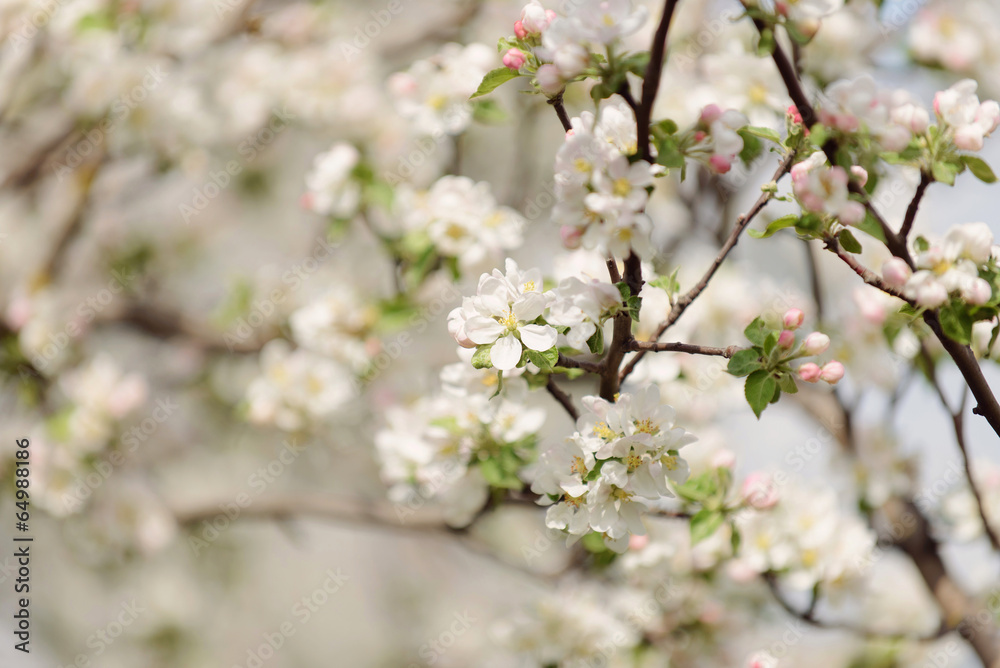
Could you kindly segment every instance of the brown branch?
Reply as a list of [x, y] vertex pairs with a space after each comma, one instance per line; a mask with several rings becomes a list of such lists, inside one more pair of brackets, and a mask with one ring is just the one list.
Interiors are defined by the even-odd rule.
[[855, 256], [843, 250], [835, 238], [831, 238], [826, 241], [826, 247], [833, 252], [859, 276], [865, 283], [878, 289], [892, 296], [903, 300], [912, 305], [916, 304], [895, 288], [889, 285], [877, 274], [861, 264]]
[[744, 349], [735, 345], [724, 348], [706, 346], [676, 342], [663, 342], [637, 341], [633, 340], [629, 346], [629, 351], [664, 352], [677, 352], [697, 355], [716, 356], [730, 358], [737, 352]]
[[211, 333], [203, 331], [179, 313], [152, 308], [148, 305], [128, 304], [120, 311], [106, 318], [98, 320], [97, 324], [123, 324], [151, 337], [163, 340], [170, 340], [175, 338], [184, 339], [206, 352], [213, 353], [223, 353], [252, 354], [260, 351], [262, 344], [253, 340], [247, 341], [234, 336], [230, 342], [225, 337], [221, 340]]
[[985, 507], [981, 491], [974, 477], [969, 454], [965, 438], [964, 415], [968, 393], [964, 391], [960, 405], [957, 410], [952, 410], [937, 376], [936, 362], [925, 344], [921, 343], [921, 355], [926, 364], [927, 370], [927, 377], [941, 404], [952, 420], [957, 443], [962, 457], [964, 468], [970, 489], [975, 499], [977, 509], [985, 531], [993, 550], [1000, 550], [1000, 541], [985, 512]]
[[665, 60], [667, 37], [670, 25], [678, 0], [665, 0], [663, 12], [660, 22], [655, 32], [650, 51], [650, 58], [643, 81], [641, 100], [636, 116], [638, 133], [638, 148], [640, 157], [648, 161], [652, 161], [652, 156], [649, 144], [649, 129], [651, 122], [652, 111], [659, 88]]
[[602, 367], [600, 363], [590, 362], [567, 357], [560, 352], [556, 366], [571, 369], [581, 369], [588, 372], [597, 374], [601, 373]]
[[899, 235], [904, 243], [907, 241], [915, 220], [920, 204], [925, 193], [932, 180], [929, 174], [922, 170], [921, 173], [921, 178], [913, 198], [909, 204], [904, 217], [904, 220], [900, 229]]
[[558, 93], [560, 94], [548, 99], [548, 104], [554, 108], [563, 127], [566, 132], [570, 131], [572, 128], [571, 122], [563, 103], [563, 92]]
[[947, 634], [951, 629], [943, 626], [933, 633], [921, 636], [905, 633], [881, 633], [859, 626], [842, 622], [833, 622], [820, 620], [815, 615], [815, 611], [819, 598], [817, 590], [815, 588], [807, 610], [799, 611], [786, 600], [781, 593], [775, 573], [764, 573], [763, 578], [777, 603], [789, 614], [817, 628], [827, 630], [845, 631], [867, 639], [874, 639], [919, 642], [928, 642], [936, 640]]
[[546, 389], [563, 407], [574, 421], [574, 424], [579, 418], [579, 412], [572, 401], [572, 397], [560, 388], [555, 382], [553, 375], [550, 374], [547, 380]]
[[[742, 233], [766, 205], [774, 195], [770, 192], [764, 192], [745, 214], [739, 217], [736, 224], [711, 265], [698, 283], [675, 302], [666, 320], [659, 325], [649, 341], [655, 342], [679, 319], [684, 312], [703, 292], [730, 252], [736, 245]], [[773, 176], [772, 181], [778, 181], [790, 170], [794, 155], [790, 153], [783, 158]], [[632, 358], [619, 375], [619, 380], [623, 381], [634, 369], [647, 351], [640, 350], [636, 356]]]

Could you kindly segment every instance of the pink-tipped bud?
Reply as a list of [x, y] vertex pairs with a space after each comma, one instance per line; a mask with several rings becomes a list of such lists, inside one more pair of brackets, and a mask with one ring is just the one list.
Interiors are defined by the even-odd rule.
[[783, 320], [783, 326], [789, 330], [796, 330], [804, 323], [804, 312], [797, 308], [791, 308], [784, 313]]
[[734, 452], [726, 448], [722, 448], [715, 452], [710, 459], [710, 465], [714, 468], [723, 468], [732, 469], [736, 463], [736, 456]]
[[791, 348], [795, 342], [795, 335], [793, 331], [787, 329], [782, 331], [779, 336], [777, 344], [780, 348], [787, 349]]
[[741, 486], [741, 495], [745, 502], [752, 507], [760, 510], [772, 508], [779, 502], [779, 496], [776, 486], [771, 476], [760, 472], [755, 472], [748, 475]]
[[526, 64], [527, 58], [523, 52], [516, 48], [511, 48], [504, 54], [502, 61], [504, 66], [512, 70], [517, 71]]
[[649, 539], [648, 535], [631, 535], [629, 539], [629, 549], [635, 551], [641, 550], [647, 546], [649, 542]]
[[719, 174], [726, 174], [731, 170], [732, 164], [732, 158], [730, 157], [717, 154], [713, 154], [709, 160], [710, 165], [715, 172]]
[[866, 185], [868, 181], [869, 177], [867, 170], [860, 166], [856, 165], [849, 168], [852, 175], [862, 187]]
[[539, 67], [536, 73], [536, 80], [542, 92], [548, 96], [553, 96], [557, 95], [563, 90], [564, 84], [557, 67], [552, 64], [544, 64]]
[[895, 288], [902, 288], [912, 275], [912, 271], [908, 264], [903, 260], [899, 258], [893, 258], [886, 261], [882, 266], [882, 276], [886, 283]]
[[805, 382], [816, 383], [820, 379], [821, 369], [816, 363], [807, 363], [800, 366], [797, 371], [799, 378]]
[[795, 124], [802, 125], [803, 121], [801, 114], [798, 109], [796, 105], [792, 105], [787, 108], [786, 112], [787, 114]]
[[577, 227], [569, 225], [563, 225], [560, 229], [560, 235], [564, 245], [568, 249], [578, 249], [580, 246], [583, 230]]
[[972, 305], [981, 306], [986, 304], [992, 297], [992, 289], [989, 283], [980, 277], [971, 282], [969, 286], [962, 291], [965, 301]]
[[700, 122], [708, 126], [720, 118], [723, 114], [722, 108], [715, 104], [709, 104], [702, 109], [700, 116]]
[[828, 336], [820, 332], [813, 332], [805, 338], [802, 349], [805, 354], [811, 356], [820, 355], [828, 349], [830, 344], [830, 340]]
[[516, 36], [520, 39], [525, 39], [528, 34], [524, 28], [521, 21], [519, 20], [514, 23], [514, 31]]
[[820, 379], [832, 385], [834, 385], [842, 379], [845, 373], [844, 365], [838, 361], [830, 361], [822, 367], [820, 374]]

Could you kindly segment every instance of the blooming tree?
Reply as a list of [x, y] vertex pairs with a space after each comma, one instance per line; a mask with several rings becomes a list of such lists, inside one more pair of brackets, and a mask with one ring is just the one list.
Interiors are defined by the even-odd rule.
[[[210, 552], [221, 531], [214, 519], [318, 517], [446, 536], [546, 586], [531, 602], [497, 615], [471, 660], [426, 644], [405, 661], [459, 665], [598, 666], [980, 665], [1000, 668], [1000, 472], [985, 454], [1000, 440], [996, 363], [1000, 358], [1000, 247], [988, 222], [929, 221], [925, 197], [996, 177], [984, 157], [1000, 121], [997, 73], [994, 10], [978, 4], [937, 2], [918, 10], [870, 0], [729, 1], [533, 0], [519, 10], [505, 2], [470, 3], [443, 38], [439, 26], [417, 38], [419, 54], [396, 33], [395, 53], [366, 50], [405, 8], [394, 2], [345, 38], [336, 9], [301, 2], [258, 15], [250, 3], [212, 9], [193, 2], [69, 2], [25, 36], [25, 6], [0, 12], [12, 57], [0, 70], [4, 136], [12, 143], [48, 113], [64, 126], [8, 166], [4, 212], [59, 230], [31, 272], [20, 265], [38, 233], [5, 223], [0, 249], [13, 262], [2, 330], [5, 394], [19, 417], [6, 429], [31, 439], [31, 502], [66, 530], [71, 548], [97, 564]], [[238, 447], [219, 455], [218, 475], [255, 457], [266, 463], [221, 507], [156, 477], [190, 452], [191, 435], [234, 431], [284, 442], [278, 453]], [[921, 417], [899, 417], [904, 397], [919, 393], [943, 413], [958, 466], [953, 476], [906, 442]], [[255, 237], [241, 263], [255, 268], [283, 245], [290, 210], [320, 232], [296, 246], [297, 260], [223, 287], [237, 240]], [[936, 94], [886, 86], [880, 63], [887, 50], [933, 80]], [[145, 183], [151, 210], [170, 202], [170, 224], [136, 210], [135, 191]], [[356, 471], [376, 471], [382, 486], [347, 494]], [[844, 640], [830, 657], [805, 652], [828, 634]], [[785, 438], [804, 419], [818, 435], [803, 446]], [[0, 449], [5, 485], [15, 480], [14, 452]], [[775, 466], [761, 452], [767, 442], [784, 444]], [[199, 77], [206, 62], [223, 78], [218, 86]], [[972, 543], [982, 550], [952, 559], [947, 551]], [[70, 114], [54, 115], [53, 95], [69, 101]]]

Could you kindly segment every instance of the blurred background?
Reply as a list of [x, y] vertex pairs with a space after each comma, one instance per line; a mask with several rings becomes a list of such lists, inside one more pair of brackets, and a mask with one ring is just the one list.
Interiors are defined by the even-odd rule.
[[[9, 627], [13, 609], [13, 455], [16, 438], [32, 439], [32, 652], [22, 656], [5, 632], [0, 664], [19, 667], [420, 666], [546, 666], [536, 645], [557, 641], [525, 628], [545, 628], [569, 647], [615, 629], [639, 598], [666, 581], [677, 585], [656, 653], [621, 652], [575, 665], [738, 666], [753, 651], [788, 642], [782, 666], [977, 666], [976, 658], [952, 636], [928, 643], [867, 642], [849, 633], [811, 629], [783, 614], [760, 582], [743, 584], [714, 575], [727, 535], [692, 550], [685, 523], [660, 522], [647, 546], [592, 577], [573, 567], [578, 555], [545, 529], [542, 511], [527, 504], [505, 506], [461, 532], [440, 523], [448, 511], [432, 498], [387, 496], [392, 481], [375, 443], [411, 429], [396, 411], [440, 390], [440, 369], [459, 360], [446, 316], [507, 255], [556, 279], [580, 272], [604, 279], [603, 259], [585, 251], [564, 251], [552, 222], [552, 163], [564, 133], [545, 99], [514, 82], [477, 104], [467, 100], [486, 72], [501, 65], [495, 41], [512, 33], [523, 3], [502, 1], [272, 2], [248, 0], [1, 0], [0, 5], [0, 365], [0, 475], [0, 613]], [[698, 471], [722, 451], [735, 453], [736, 480], [755, 470], [791, 472], [805, 489], [830, 488], [845, 509], [901, 492], [926, 497], [949, 564], [969, 592], [988, 592], [997, 585], [997, 559], [969, 511], [950, 420], [929, 385], [911, 379], [912, 349], [904, 339], [889, 349], [854, 277], [832, 258], [819, 257], [825, 325], [849, 371], [843, 392], [853, 404], [861, 457], [847, 461], [837, 448], [837, 411], [828, 394], [771, 409], [758, 423], [719, 360], [675, 356], [647, 361], [632, 380], [658, 382], [698, 441], [684, 453]], [[983, 99], [1000, 95], [1000, 21], [991, 2], [872, 2], [848, 1], [802, 50], [803, 69], [818, 86], [865, 73], [930, 105], [934, 93], [967, 76], [978, 78]], [[787, 97], [771, 61], [753, 56], [753, 30], [733, 1], [684, 0], [671, 30], [669, 60], [654, 116], [689, 125], [708, 102], [743, 111], [753, 124], [783, 130]], [[678, 326], [677, 339], [732, 346], [751, 318], [797, 306], [817, 321], [806, 246], [790, 237], [743, 241], [702, 300]], [[650, 200], [661, 275], [679, 266], [682, 287], [700, 277], [733, 220], [755, 200], [776, 162], [768, 156], [722, 177], [695, 167], [685, 184], [666, 179]], [[472, 197], [521, 220], [518, 232], [423, 267], [420, 248], [386, 252], [427, 205], [428, 190], [447, 173], [490, 184]], [[874, 628], [933, 631], [937, 610], [910, 564], [890, 551], [876, 560], [871, 588], [843, 613]], [[955, 223], [984, 220], [1000, 235], [991, 187], [970, 179], [931, 189], [917, 220], [918, 232], [938, 236]], [[985, 420], [969, 418], [966, 441], [990, 488], [991, 512], [1000, 520], [1000, 458]], [[918, 175], [888, 167], [874, 198], [893, 224], [900, 222]], [[535, 392], [529, 404], [546, 412], [538, 443], [566, 437], [573, 423], [547, 394]], [[639, 329], [649, 335], [670, 306], [650, 294]], [[661, 4], [649, 2], [650, 20], [628, 41], [633, 50], [647, 49]], [[571, 116], [593, 107], [583, 84], [566, 93]], [[305, 398], [285, 396], [282, 376], [319, 386]], [[311, 336], [330, 348], [321, 361], [296, 355]], [[943, 368], [942, 384], [957, 401], [960, 376]], [[566, 387], [577, 398], [594, 390], [581, 380]], [[988, 141], [982, 157], [996, 165], [1000, 149]], [[872, 250], [863, 257], [874, 268], [884, 259]]]

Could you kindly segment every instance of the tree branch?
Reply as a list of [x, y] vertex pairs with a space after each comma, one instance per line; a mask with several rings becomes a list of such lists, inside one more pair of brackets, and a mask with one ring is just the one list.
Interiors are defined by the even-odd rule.
[[547, 379], [546, 389], [563, 407], [575, 423], [579, 418], [579, 412], [572, 401], [572, 397], [556, 385], [553, 374], [550, 374]]
[[553, 106], [564, 129], [567, 132], [572, 129], [571, 122], [563, 103], [563, 92], [560, 92], [559, 94], [547, 100], [549, 105]]
[[679, 0], [665, 0], [663, 12], [660, 22], [655, 32], [650, 51], [650, 58], [643, 81], [641, 100], [636, 116], [638, 133], [638, 148], [640, 157], [651, 162], [652, 156], [649, 144], [649, 129], [651, 122], [652, 111], [660, 84], [665, 58], [667, 37], [672, 17], [677, 4]]
[[920, 183], [918, 185], [914, 196], [908, 206], [899, 234], [904, 244], [906, 243], [914, 223], [920, 204], [925, 193], [932, 180], [930, 176], [926, 172], [922, 170]]
[[[712, 264], [698, 283], [675, 302], [666, 320], [658, 326], [650, 341], [655, 342], [664, 334], [705, 289], [730, 252], [736, 245], [741, 234], [766, 205], [774, 195], [770, 192], [764, 192], [747, 212], [740, 217]], [[790, 170], [794, 155], [789, 153], [781, 161], [771, 180], [777, 182]], [[629, 362], [619, 375], [621, 382], [629, 375], [647, 351], [641, 350]]]
[[976, 502], [977, 509], [985, 531], [993, 550], [1000, 550], [1000, 541], [985, 512], [985, 507], [980, 489], [973, 475], [970, 457], [965, 439], [964, 416], [968, 394], [963, 387], [962, 400], [957, 410], [952, 410], [942, 388], [936, 373], [936, 363], [926, 345], [921, 343], [921, 354], [927, 366], [927, 377], [941, 404], [952, 420], [957, 443], [962, 457], [964, 468], [969, 485]]
[[629, 347], [629, 351], [662, 352], [679, 352], [697, 355], [716, 356], [730, 358], [737, 352], [744, 349], [735, 345], [723, 348], [676, 342], [663, 342], [637, 341], [633, 340]]

